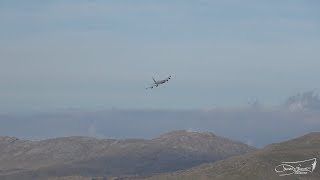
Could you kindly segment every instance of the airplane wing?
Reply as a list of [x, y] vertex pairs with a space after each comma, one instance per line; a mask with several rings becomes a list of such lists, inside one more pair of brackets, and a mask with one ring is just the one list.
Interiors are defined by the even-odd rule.
[[152, 86], [145, 88], [148, 89], [152, 89], [157, 85], [152, 85]]
[[167, 81], [171, 79], [171, 76], [169, 76], [169, 77], [164, 80]]

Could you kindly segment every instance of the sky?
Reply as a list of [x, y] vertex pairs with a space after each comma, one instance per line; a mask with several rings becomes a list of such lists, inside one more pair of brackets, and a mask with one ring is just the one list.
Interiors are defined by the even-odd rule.
[[[0, 0], [0, 108], [2, 112], [30, 110], [51, 110], [63, 108], [90, 108], [161, 109], [186, 109], [227, 106], [240, 106], [256, 100], [269, 105], [277, 105], [289, 96], [301, 92], [312, 90], [319, 92], [320, 59], [320, 2], [315, 0], [304, 1], [300, 0], [267, 0], [263, 1], [239, 0], [214, 1], [210, 0], [167, 0], [157, 1], [149, 0], [121, 1], [117, 0], [107, 1], [90, 0], [64, 1], [50, 1], [32, 0], [26, 1]], [[152, 84], [152, 77], [159, 80], [170, 75], [172, 80], [158, 88], [150, 90], [144, 89]]]

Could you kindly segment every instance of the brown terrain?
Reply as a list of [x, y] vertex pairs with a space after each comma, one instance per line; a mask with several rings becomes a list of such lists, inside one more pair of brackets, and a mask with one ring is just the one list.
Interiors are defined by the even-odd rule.
[[85, 137], [67, 137], [37, 141], [21, 140], [14, 137], [0, 137], [0, 179], [80, 179], [89, 179], [92, 177], [98, 177], [94, 179], [105, 179], [113, 177], [142, 177], [188, 169], [206, 163], [210, 163], [255, 151], [253, 147], [221, 137], [211, 133], [199, 133], [182, 130], [168, 133], [151, 140], [135, 139], [118, 140], [114, 139], [100, 139]]
[[[295, 139], [280, 143], [268, 145], [263, 149], [247, 154], [229, 158], [218, 162], [206, 164], [186, 170], [163, 174], [150, 177], [130, 178], [133, 179], [158, 180], [174, 180], [178, 179], [183, 180], [193, 180], [197, 179], [206, 180], [278, 180], [320, 180], [320, 167], [316, 167], [312, 173], [308, 171], [308, 174], [295, 174], [284, 176], [279, 176], [279, 173], [275, 173], [275, 167], [281, 164], [281, 162], [285, 162], [300, 161], [315, 158], [319, 161], [320, 157], [320, 133], [310, 133], [306, 135]], [[312, 167], [310, 163], [300, 165], [299, 164], [295, 167]]]

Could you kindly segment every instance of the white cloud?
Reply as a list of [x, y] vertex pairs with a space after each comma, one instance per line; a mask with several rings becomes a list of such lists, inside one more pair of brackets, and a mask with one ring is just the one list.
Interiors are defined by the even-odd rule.
[[249, 145], [250, 146], [254, 146], [254, 144], [252, 140], [250, 139], [248, 139], [245, 144]]

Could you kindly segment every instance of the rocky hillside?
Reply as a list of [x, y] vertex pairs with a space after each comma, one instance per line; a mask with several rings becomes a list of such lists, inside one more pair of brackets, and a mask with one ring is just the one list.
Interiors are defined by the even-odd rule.
[[[285, 176], [278, 176], [282, 173], [275, 172], [275, 168], [283, 162], [290, 162], [306, 160], [316, 158], [319, 162], [320, 158], [320, 133], [311, 133], [304, 136], [288, 141], [280, 143], [268, 145], [268, 146], [261, 150], [256, 151], [252, 153], [230, 158], [225, 160], [214, 163], [206, 164], [193, 168], [187, 170], [164, 174], [147, 178], [130, 178], [133, 179], [164, 180], [174, 180], [178, 179], [189, 180], [193, 179], [210, 180], [264, 180], [275, 180], [279, 179], [284, 180], [290, 179], [311, 180], [316, 180], [320, 179], [320, 167], [315, 166], [316, 162], [314, 160], [302, 163], [292, 164], [296, 168], [306, 168], [308, 167], [311, 172], [313, 165], [315, 168], [312, 173], [308, 171], [308, 174], [293, 174]], [[289, 170], [285, 173], [292, 173], [294, 172]]]
[[104, 177], [134, 175], [148, 176], [157, 173], [171, 172], [190, 168], [204, 163], [208, 163], [234, 156], [254, 151], [255, 149], [244, 144], [226, 139], [215, 135], [211, 133], [206, 133], [188, 132], [184, 131], [176, 131], [162, 135], [157, 138], [149, 140], [133, 139], [122, 140], [108, 139], [98, 139], [86, 137], [70, 137], [51, 139], [40, 141], [32, 141], [22, 140], [12, 137], [0, 137], [0, 179], [41, 179], [77, 176], [88, 177], [97, 176]]

